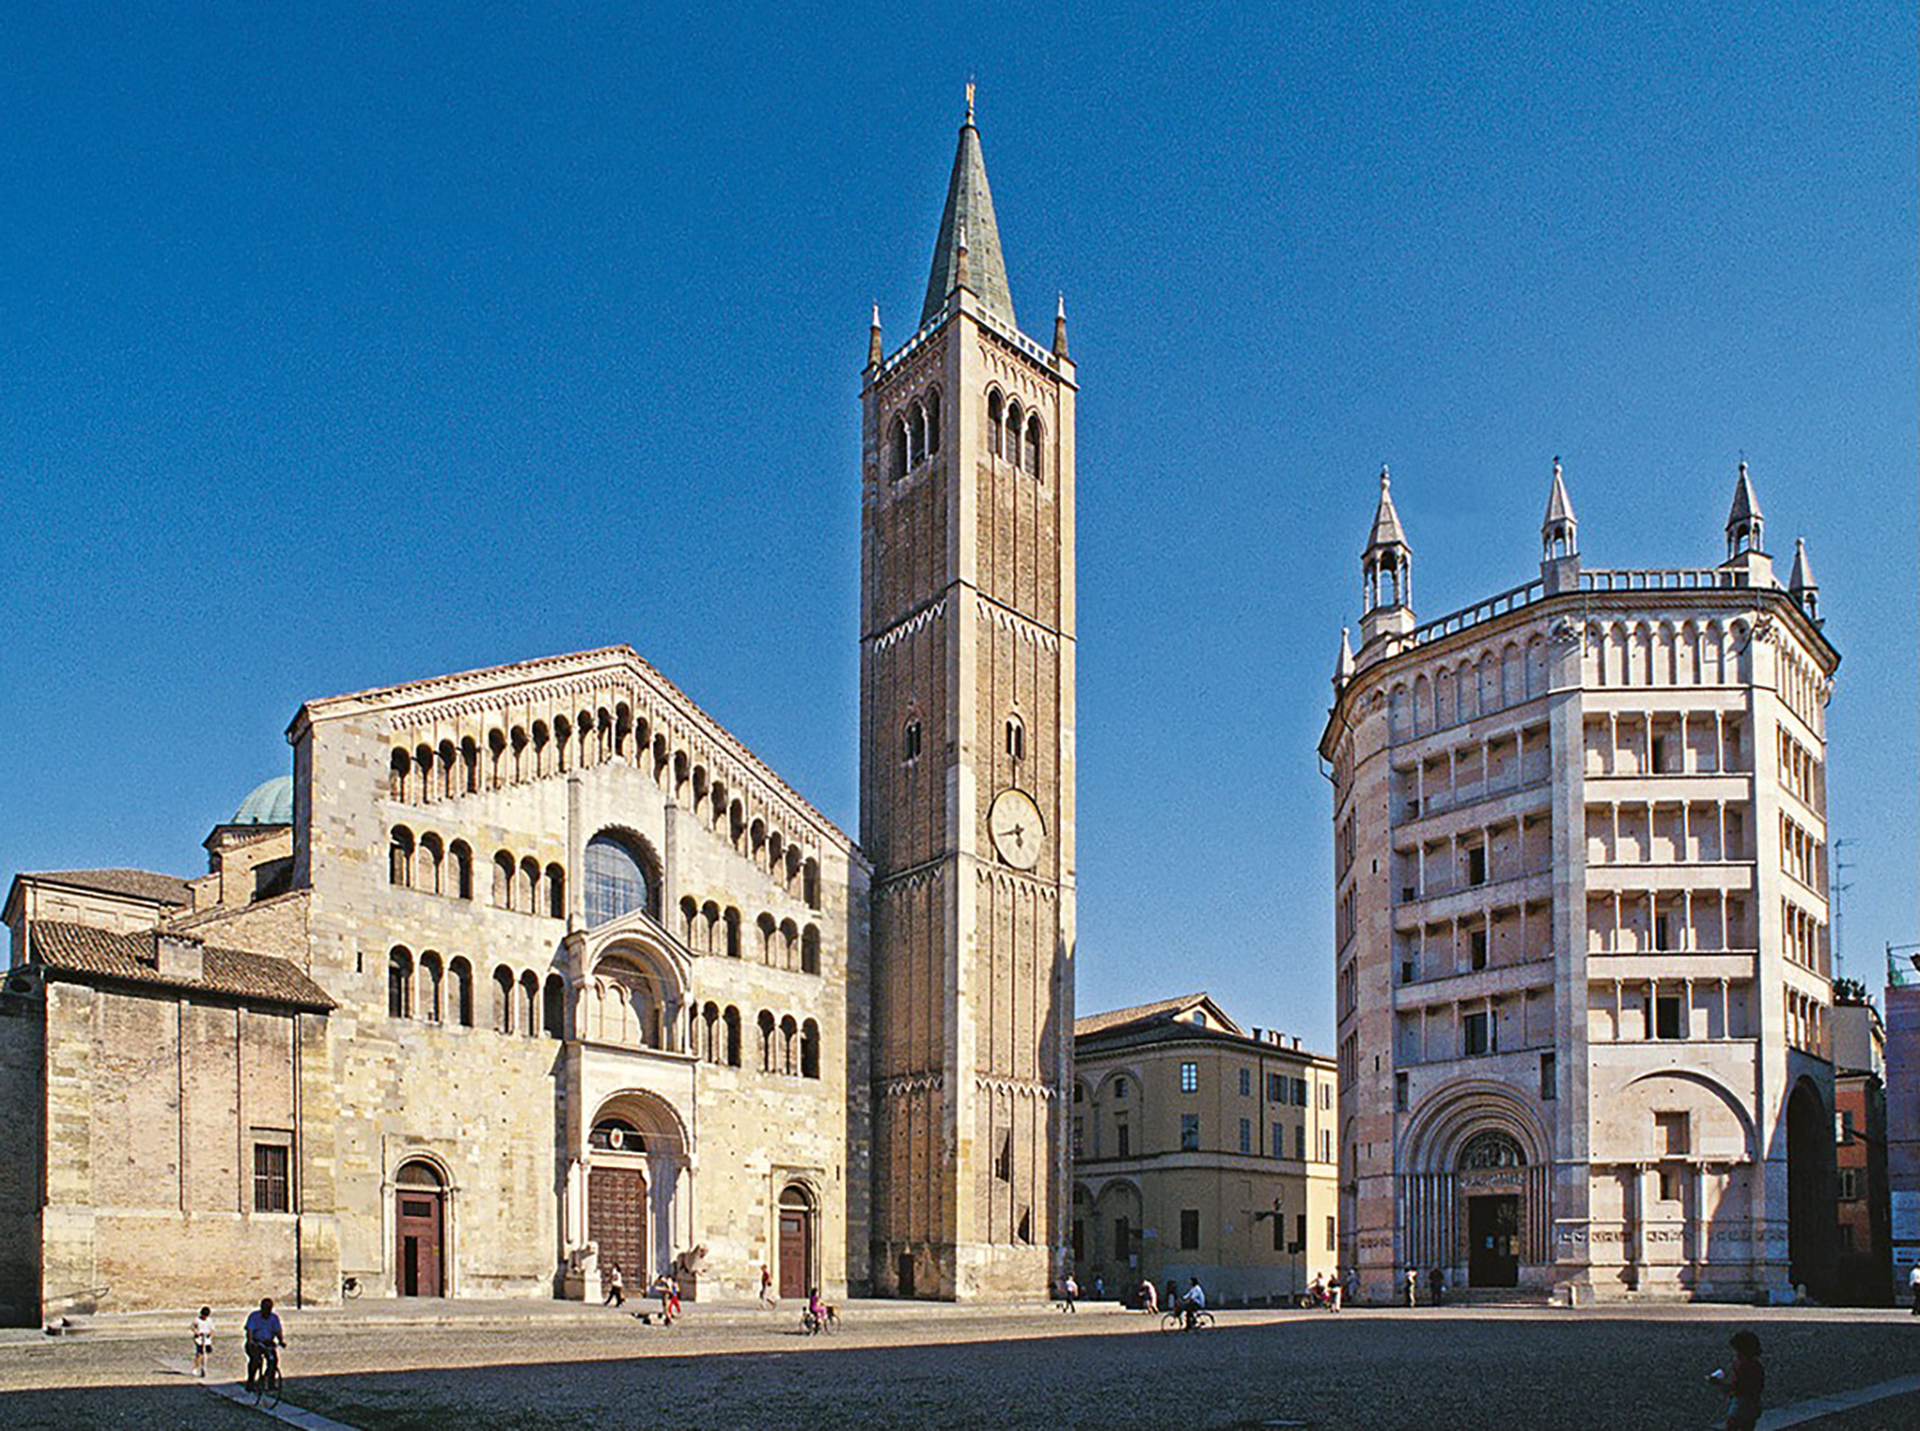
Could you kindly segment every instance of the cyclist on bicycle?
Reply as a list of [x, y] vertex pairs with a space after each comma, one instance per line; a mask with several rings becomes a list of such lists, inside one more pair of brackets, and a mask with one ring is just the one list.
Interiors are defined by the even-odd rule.
[[1185, 1327], [1190, 1330], [1194, 1328], [1198, 1314], [1206, 1308], [1206, 1299], [1204, 1290], [1196, 1277], [1190, 1277], [1189, 1289], [1182, 1295], [1180, 1304], [1184, 1313]]
[[247, 1363], [246, 1388], [250, 1393], [258, 1390], [261, 1370], [276, 1361], [275, 1347], [286, 1345], [280, 1318], [275, 1313], [272, 1298], [263, 1298], [257, 1310], [247, 1316], [244, 1328]]

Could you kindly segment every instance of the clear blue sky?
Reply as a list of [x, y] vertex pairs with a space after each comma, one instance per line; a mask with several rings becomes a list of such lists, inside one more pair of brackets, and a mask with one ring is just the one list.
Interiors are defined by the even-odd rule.
[[968, 74], [980, 81], [980, 120], [1019, 316], [1040, 337], [1063, 288], [1079, 367], [1081, 1008], [1208, 986], [1240, 1016], [1331, 1044], [1328, 790], [1314, 758], [1340, 626], [1357, 616], [1358, 555], [1384, 459], [1414, 545], [1420, 614], [1432, 617], [1532, 574], [1551, 458], [1563, 456], [1591, 564], [1711, 563], [1741, 452], [1750, 460], [1777, 554], [1805, 534], [1844, 664], [1831, 719], [1831, 825], [1852, 843], [1847, 964], [1878, 982], [1878, 946], [1916, 932], [1916, 24], [1911, 5], [1189, 7], [461, 7], [13, 5], [0, 36], [0, 473], [8, 503], [0, 544], [0, 870], [122, 863], [193, 873], [205, 831], [290, 758], [281, 733], [302, 698], [629, 640], [851, 831], [857, 826], [858, 377], [873, 298], [897, 344], [917, 314]]

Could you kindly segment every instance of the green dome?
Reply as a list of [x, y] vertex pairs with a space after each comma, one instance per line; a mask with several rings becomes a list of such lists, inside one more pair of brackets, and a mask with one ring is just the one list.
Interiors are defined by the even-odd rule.
[[281, 775], [262, 783], [245, 797], [229, 823], [237, 825], [285, 825], [293, 823], [293, 781], [291, 775]]

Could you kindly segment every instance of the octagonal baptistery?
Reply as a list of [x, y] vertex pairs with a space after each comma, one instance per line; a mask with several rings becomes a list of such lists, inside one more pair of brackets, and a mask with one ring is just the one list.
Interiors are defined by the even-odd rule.
[[1399, 1298], [1412, 1271], [1424, 1295], [1437, 1272], [1451, 1288], [1509, 1288], [1574, 1302], [1642, 1295], [1777, 1299], [1824, 1286], [1833, 1262], [1832, 1068], [1829, 1062], [1824, 713], [1839, 656], [1825, 636], [1803, 543], [1785, 587], [1775, 577], [1744, 463], [1727, 526], [1727, 560], [1714, 567], [1650, 570], [1583, 567], [1572, 504], [1555, 463], [1538, 578], [1433, 622], [1418, 623], [1411, 605], [1412, 553], [1385, 474], [1363, 563], [1365, 606], [1357, 652], [1343, 632], [1332, 707], [1319, 748], [1334, 788], [1335, 959], [1340, 1080], [1342, 1264], [1357, 1270], [1363, 1299]]
[[333, 996], [335, 1198], [341, 1272], [390, 1295], [599, 1297], [615, 1266], [630, 1292], [671, 1270], [686, 1297], [755, 1297], [763, 1267], [791, 1297], [863, 1281], [866, 1252], [866, 868], [849, 839], [629, 647], [614, 647], [310, 702], [293, 721], [295, 887], [309, 890], [312, 971]]

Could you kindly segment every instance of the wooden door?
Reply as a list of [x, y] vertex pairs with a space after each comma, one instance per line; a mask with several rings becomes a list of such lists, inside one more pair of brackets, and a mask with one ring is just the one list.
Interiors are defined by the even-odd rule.
[[443, 1199], [440, 1191], [403, 1186], [396, 1191], [396, 1261], [398, 1294], [407, 1297], [438, 1297], [444, 1295], [442, 1246], [443, 1242]]
[[1513, 1287], [1518, 1285], [1519, 1260], [1517, 1251], [1519, 1226], [1519, 1197], [1503, 1195], [1468, 1198], [1469, 1246], [1469, 1282], [1474, 1287]]
[[598, 1245], [598, 1257], [603, 1285], [613, 1264], [619, 1266], [629, 1295], [643, 1294], [649, 1279], [646, 1245], [646, 1182], [640, 1169], [620, 1167], [594, 1167], [589, 1175], [588, 1237]]
[[811, 1234], [811, 1216], [808, 1211], [782, 1208], [779, 1215], [779, 1295], [783, 1298], [806, 1298], [811, 1290], [810, 1274], [812, 1261]]

